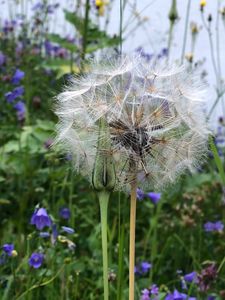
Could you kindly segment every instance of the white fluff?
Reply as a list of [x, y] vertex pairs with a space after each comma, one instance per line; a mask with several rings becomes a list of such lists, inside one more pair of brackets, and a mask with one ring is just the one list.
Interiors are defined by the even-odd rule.
[[[98, 128], [97, 121], [101, 118], [105, 118], [109, 126], [111, 145], [111, 151], [102, 148], [103, 155], [110, 155], [114, 158], [118, 183], [117, 188], [123, 187], [137, 176], [139, 187], [147, 186], [158, 189], [173, 181], [186, 169], [193, 171], [199, 164], [207, 150], [207, 140], [209, 132], [203, 110], [204, 102], [204, 90], [196, 77], [188, 73], [184, 67], [168, 66], [157, 62], [147, 63], [137, 56], [125, 56], [115, 59], [110, 59], [98, 62], [94, 61], [89, 67], [88, 74], [80, 78], [74, 78], [62, 93], [58, 95], [55, 112], [59, 118], [56, 143], [62, 144], [62, 148], [72, 154], [74, 158], [74, 165], [77, 171], [90, 178], [92, 173], [96, 153], [98, 136]], [[136, 176], [130, 167], [131, 159], [136, 164]]]

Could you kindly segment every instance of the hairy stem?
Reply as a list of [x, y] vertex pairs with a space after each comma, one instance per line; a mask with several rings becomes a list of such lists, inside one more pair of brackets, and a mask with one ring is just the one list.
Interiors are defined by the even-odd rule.
[[110, 195], [109, 192], [103, 191], [98, 193], [100, 207], [101, 221], [102, 244], [102, 248], [103, 266], [103, 273], [104, 293], [104, 300], [108, 300], [109, 299], [109, 295], [108, 276], [108, 261], [107, 232], [107, 214], [109, 198]]
[[136, 195], [137, 185], [136, 178], [131, 184], [131, 196], [130, 215], [130, 244], [129, 271], [129, 300], [134, 300], [134, 295], [135, 275], [134, 271], [135, 261], [135, 233], [136, 213]]

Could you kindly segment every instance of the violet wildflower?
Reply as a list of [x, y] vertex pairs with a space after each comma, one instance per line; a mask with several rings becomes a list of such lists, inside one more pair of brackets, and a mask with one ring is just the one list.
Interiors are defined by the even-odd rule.
[[54, 224], [53, 223], [52, 228], [51, 243], [54, 245], [55, 244], [58, 237], [58, 232], [56, 224]]
[[198, 276], [198, 283], [200, 290], [204, 292], [210, 289], [211, 285], [215, 280], [217, 276], [217, 269], [215, 263], [212, 263], [201, 271], [201, 272]]
[[47, 212], [44, 208], [38, 208], [33, 214], [31, 220], [31, 224], [35, 225], [38, 230], [42, 230], [45, 226], [50, 227], [51, 225], [51, 220]]
[[34, 269], [40, 268], [43, 263], [44, 259], [44, 255], [41, 253], [32, 253], [32, 254], [29, 259], [29, 265], [34, 268], [36, 268]]
[[60, 209], [59, 212], [60, 217], [66, 220], [70, 219], [71, 215], [70, 209], [66, 207], [64, 207]]
[[39, 1], [32, 6], [32, 10], [35, 11], [42, 10], [44, 8], [44, 4], [40, 1]]
[[4, 63], [5, 65], [6, 60], [6, 56], [0, 51], [0, 68]]
[[2, 26], [3, 31], [6, 35], [11, 32], [13, 32], [17, 23], [15, 20], [5, 20], [4, 23], [3, 28]]
[[204, 230], [207, 232], [219, 232], [223, 231], [224, 227], [224, 225], [221, 221], [218, 221], [214, 222], [206, 222], [204, 225]]
[[165, 297], [165, 300], [197, 300], [197, 298], [188, 296], [187, 294], [181, 293], [175, 289], [173, 293], [169, 294]]
[[145, 262], [143, 262], [139, 265], [141, 265], [141, 270], [143, 274], [147, 273], [152, 267], [152, 264], [149, 263], [144, 261]]
[[69, 234], [73, 234], [75, 232], [74, 229], [70, 228], [70, 227], [63, 226], [61, 227], [63, 231]]
[[50, 237], [50, 233], [48, 232], [40, 232], [39, 235], [40, 237], [45, 238], [49, 238]]
[[144, 261], [140, 263], [136, 266], [135, 267], [134, 271], [136, 275], [141, 275], [145, 274], [152, 268], [152, 264], [151, 264], [147, 262]]
[[192, 272], [190, 273], [189, 273], [185, 275], [184, 274], [184, 279], [185, 281], [190, 283], [193, 282], [197, 283], [198, 282], [197, 277], [197, 273], [196, 272]]
[[10, 103], [11, 103], [18, 97], [22, 96], [24, 92], [24, 87], [22, 86], [18, 86], [20, 87], [16, 87], [13, 91], [5, 93], [5, 97], [7, 102]]
[[20, 70], [21, 69], [16, 69], [16, 70], [13, 76], [12, 77], [11, 82], [16, 85], [20, 83], [20, 81], [24, 78], [25, 74], [26, 73]]
[[2, 247], [3, 251], [9, 256], [12, 256], [12, 252], [14, 249], [14, 245], [12, 244], [4, 244]]
[[155, 284], [153, 284], [150, 289], [151, 296], [152, 295], [158, 295], [159, 291], [159, 289], [157, 285]]
[[14, 108], [17, 112], [17, 118], [19, 121], [23, 121], [25, 119], [26, 107], [24, 102], [22, 101], [18, 101], [14, 106]]
[[145, 289], [141, 291], [141, 296], [140, 300], [150, 300], [150, 291], [147, 289]]
[[137, 188], [137, 199], [139, 200], [143, 200], [145, 196], [145, 194], [143, 190], [139, 188]]
[[44, 142], [44, 146], [46, 149], [50, 149], [53, 143], [53, 140], [52, 139], [48, 139]]
[[152, 201], [152, 203], [156, 205], [159, 201], [161, 197], [161, 193], [150, 192], [145, 195]]

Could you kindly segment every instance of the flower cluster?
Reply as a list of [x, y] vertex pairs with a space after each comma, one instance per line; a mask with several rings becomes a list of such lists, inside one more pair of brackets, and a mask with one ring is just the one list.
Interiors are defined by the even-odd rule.
[[140, 57], [132, 57], [124, 56], [116, 59], [112, 59], [93, 64], [89, 68], [89, 73], [80, 78], [73, 78], [71, 84], [63, 93], [58, 95], [55, 111], [59, 118], [57, 130], [58, 134], [56, 142], [62, 145], [63, 149], [74, 155], [74, 165], [77, 171], [90, 178], [91, 171], [94, 167], [99, 135], [99, 120], [103, 118], [107, 125], [107, 134], [109, 132], [110, 149], [97, 149], [105, 156], [111, 156], [114, 161], [117, 180], [117, 188], [123, 188], [137, 177], [139, 188], [149, 186], [158, 189], [171, 182], [186, 169], [193, 171], [199, 164], [206, 151], [208, 131], [203, 110], [203, 91], [196, 78], [192, 78], [182, 67], [168, 67], [162, 63], [147, 63]]
[[141, 295], [142, 293], [141, 298], [140, 300], [144, 300], [157, 299], [157, 296], [159, 292], [159, 289], [156, 284], [154, 284], [148, 289], [146, 289], [142, 290]]

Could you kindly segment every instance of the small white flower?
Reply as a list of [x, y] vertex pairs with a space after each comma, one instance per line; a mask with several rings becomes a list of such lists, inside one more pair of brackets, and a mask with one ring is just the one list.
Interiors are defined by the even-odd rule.
[[125, 186], [137, 176], [139, 186], [149, 185], [153, 188], [159, 188], [172, 181], [186, 169], [193, 171], [199, 164], [207, 149], [208, 129], [203, 111], [204, 99], [204, 90], [198, 80], [186, 71], [184, 67], [168, 66], [162, 63], [158, 65], [157, 61], [147, 63], [137, 56], [132, 57], [124, 56], [116, 59], [99, 62], [94, 62], [90, 65], [88, 74], [80, 78], [74, 78], [64, 92], [58, 95], [57, 99], [56, 112], [59, 118], [56, 142], [61, 144], [63, 148], [74, 156], [74, 164], [77, 171], [90, 178], [93, 170], [96, 154], [98, 139], [98, 122], [102, 117], [107, 122], [110, 135], [111, 150], [101, 149], [103, 155], [109, 155], [114, 159], [117, 178], [117, 189]]

